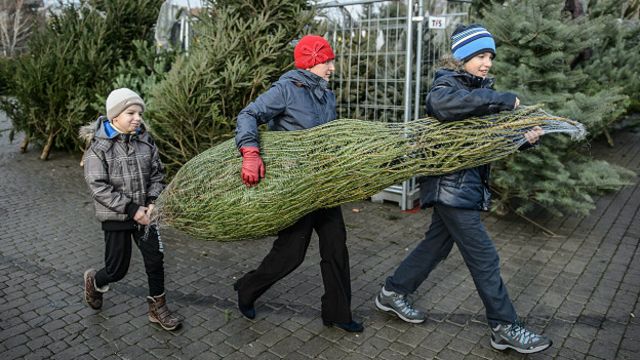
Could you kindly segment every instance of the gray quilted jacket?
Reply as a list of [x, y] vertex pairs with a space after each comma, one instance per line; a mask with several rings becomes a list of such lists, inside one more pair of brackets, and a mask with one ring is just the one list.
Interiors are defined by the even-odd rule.
[[153, 140], [143, 126], [136, 134], [127, 135], [116, 133], [105, 117], [101, 117], [90, 127], [92, 133], [90, 146], [84, 154], [84, 175], [94, 201], [96, 216], [101, 222], [110, 221], [124, 221], [131, 220], [132, 216], [139, 207], [153, 202], [160, 194], [164, 187], [164, 169], [159, 157], [158, 149]]

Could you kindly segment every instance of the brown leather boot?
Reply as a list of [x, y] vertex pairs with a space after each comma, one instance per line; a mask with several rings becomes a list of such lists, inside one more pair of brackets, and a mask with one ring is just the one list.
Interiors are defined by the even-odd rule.
[[174, 330], [180, 326], [180, 322], [178, 318], [172, 315], [166, 304], [165, 292], [163, 294], [156, 296], [147, 296], [147, 300], [149, 307], [149, 320], [152, 322], [157, 323], [164, 329], [170, 331]]
[[96, 288], [95, 281], [96, 269], [89, 269], [84, 272], [84, 299], [87, 304], [93, 309], [97, 310], [101, 308], [103, 303], [103, 293], [109, 289], [108, 285], [101, 288]]

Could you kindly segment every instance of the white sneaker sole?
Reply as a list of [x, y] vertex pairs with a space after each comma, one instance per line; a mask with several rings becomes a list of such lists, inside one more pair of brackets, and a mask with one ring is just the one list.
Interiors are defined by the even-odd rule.
[[398, 316], [401, 319], [406, 322], [418, 324], [418, 323], [422, 323], [426, 320], [424, 319], [411, 319], [407, 318], [400, 313], [398, 312], [394, 309], [390, 307], [388, 307], [380, 303], [378, 299], [378, 295], [375, 298], [375, 304], [378, 309], [387, 312], [391, 312]]
[[517, 348], [511, 345], [507, 344], [500, 344], [496, 343], [492, 338], [491, 341], [491, 345], [494, 349], [502, 351], [508, 348], [510, 348], [520, 353], [527, 354], [535, 353], [540, 352], [547, 349], [547, 348], [551, 347], [552, 343], [551, 341], [549, 344], [542, 345], [532, 349], [525, 349]]

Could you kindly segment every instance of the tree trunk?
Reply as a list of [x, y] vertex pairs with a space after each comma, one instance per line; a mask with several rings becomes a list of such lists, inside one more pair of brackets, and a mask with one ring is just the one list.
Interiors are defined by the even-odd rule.
[[20, 146], [20, 153], [24, 153], [28, 150], [27, 149], [29, 142], [29, 137], [27, 136], [26, 135], [22, 142]]
[[55, 137], [56, 132], [52, 130], [51, 130], [46, 143], [41, 154], [40, 159], [43, 160], [47, 160]]
[[609, 132], [608, 128], [605, 128], [603, 132], [607, 140], [608, 144], [610, 147], [614, 147], [615, 146], [614, 141]]

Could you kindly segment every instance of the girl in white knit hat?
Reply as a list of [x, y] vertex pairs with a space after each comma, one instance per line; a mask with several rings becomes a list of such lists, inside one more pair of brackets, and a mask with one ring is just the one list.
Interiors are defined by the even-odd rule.
[[164, 330], [175, 330], [180, 324], [179, 319], [172, 315], [166, 304], [164, 284], [163, 251], [162, 243], [156, 227], [150, 225], [150, 215], [156, 199], [164, 188], [164, 169], [159, 157], [158, 149], [142, 122], [142, 115], [145, 108], [144, 100], [135, 92], [125, 87], [111, 91], [106, 101], [106, 117], [100, 117], [91, 127], [92, 133], [90, 145], [84, 156], [84, 175], [93, 199], [97, 218], [102, 223], [105, 245], [105, 266], [99, 270], [89, 269], [84, 273], [84, 299], [90, 307], [97, 310], [101, 308], [103, 303], [103, 295], [109, 288], [109, 284], [121, 280], [127, 273], [130, 261], [133, 240], [141, 252], [148, 278], [149, 292], [147, 299], [149, 307], [149, 320], [160, 325]]

